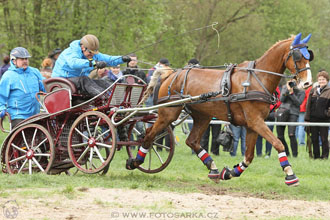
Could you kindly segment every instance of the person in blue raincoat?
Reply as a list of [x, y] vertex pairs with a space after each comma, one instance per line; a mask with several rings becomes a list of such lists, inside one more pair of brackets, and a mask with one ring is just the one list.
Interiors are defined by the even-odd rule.
[[93, 69], [96, 68], [101, 69], [107, 66], [116, 66], [123, 63], [128, 62], [131, 60], [129, 56], [112, 56], [100, 53], [99, 51], [99, 41], [97, 37], [93, 35], [89, 34], [84, 36], [81, 40], [76, 40], [71, 43], [69, 47], [62, 52], [58, 58], [52, 73], [52, 77], [62, 77], [67, 78], [74, 83], [77, 88], [80, 92], [91, 96], [95, 96], [104, 91], [109, 85], [108, 81], [102, 80], [94, 80], [89, 78], [88, 76]]
[[42, 77], [38, 69], [29, 66], [29, 59], [31, 56], [25, 48], [21, 47], [15, 47], [10, 53], [10, 67], [4, 74], [0, 81], [0, 86], [1, 90], [0, 97], [0, 117], [3, 118], [7, 112], [10, 114], [12, 122], [12, 127], [14, 127], [20, 122], [29, 117], [39, 113], [40, 111], [40, 106], [36, 98], [36, 93], [41, 91], [46, 92], [42, 82]]

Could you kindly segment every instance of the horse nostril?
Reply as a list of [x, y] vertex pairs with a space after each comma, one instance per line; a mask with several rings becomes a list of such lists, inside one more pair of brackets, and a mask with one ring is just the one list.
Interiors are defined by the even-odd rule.
[[306, 88], [310, 86], [311, 84], [311, 82], [305, 82], [303, 85], [304, 88]]

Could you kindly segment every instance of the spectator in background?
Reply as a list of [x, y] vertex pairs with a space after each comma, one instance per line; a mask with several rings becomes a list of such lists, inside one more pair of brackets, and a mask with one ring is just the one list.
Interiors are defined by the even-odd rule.
[[57, 60], [59, 56], [62, 51], [60, 48], [57, 48], [53, 50], [53, 51], [49, 53], [48, 58], [50, 58], [52, 61], [52, 69], [53, 69]]
[[[277, 120], [281, 122], [297, 122], [300, 110], [300, 106], [303, 101], [305, 96], [305, 92], [297, 88], [296, 81], [290, 79], [282, 88], [280, 97], [281, 105], [277, 112], [283, 112], [280, 117], [277, 117]], [[290, 139], [290, 144], [292, 152], [292, 157], [297, 157], [298, 155], [297, 141], [295, 133], [296, 130], [296, 126], [288, 126], [288, 135]], [[290, 156], [289, 149], [287, 144], [285, 140], [285, 136], [284, 134], [286, 126], [277, 126], [277, 131], [278, 137], [281, 141], [285, 148], [287, 156]]]
[[[306, 107], [305, 121], [310, 122], [330, 122], [330, 86], [328, 85], [329, 81], [329, 74], [325, 71], [320, 71], [317, 75], [318, 86], [310, 90], [309, 96]], [[311, 126], [310, 129], [312, 138], [313, 150], [314, 160], [319, 158], [324, 159], [328, 159], [329, 155], [329, 151], [328, 134], [329, 126]], [[320, 156], [319, 138], [321, 138], [322, 144], [322, 155]]]
[[[123, 74], [121, 70], [120, 69], [120, 65], [115, 66], [111, 67], [110, 66], [110, 71], [108, 71], [107, 75], [103, 77], [103, 79], [108, 80], [112, 83], [113, 83], [121, 77], [123, 76]], [[119, 83], [123, 82], [123, 79], [122, 79], [118, 81]]]
[[[265, 120], [266, 121], [271, 121], [271, 122], [275, 121], [275, 111], [280, 107], [281, 103], [281, 102], [279, 99], [280, 94], [280, 90], [278, 86], [275, 93], [273, 94], [278, 98], [276, 103], [273, 106], [271, 103], [270, 108], [270, 112], [268, 116]], [[262, 151], [263, 139], [259, 134], [257, 139], [256, 146], [256, 152], [258, 157], [261, 157], [262, 155]], [[272, 144], [267, 141], [266, 140], [266, 144], [265, 157], [266, 159], [270, 157], [271, 156]], [[272, 131], [273, 131], [274, 125], [268, 125], [269, 129]]]
[[25, 48], [21, 47], [15, 47], [10, 53], [11, 66], [0, 80], [0, 86], [1, 90], [0, 97], [0, 117], [3, 118], [7, 112], [11, 115], [12, 129], [20, 122], [40, 112], [40, 106], [36, 98], [36, 93], [41, 91], [46, 92], [42, 82], [42, 77], [38, 69], [29, 66], [29, 59], [31, 56]]
[[[309, 95], [310, 90], [312, 89], [312, 85], [311, 85], [307, 88], [305, 88], [305, 97], [301, 105], [300, 106], [300, 111], [298, 119], [298, 122], [304, 122], [304, 120], [306, 109], [307, 100]], [[298, 125], [296, 129], [296, 135], [298, 139], [298, 144], [301, 145], [305, 146], [306, 145], [305, 140], [305, 131], [304, 129], [305, 127], [301, 125]]]
[[101, 79], [106, 76], [107, 76], [107, 75], [109, 71], [107, 68], [103, 68], [101, 69], [96, 69], [92, 70], [88, 77], [95, 80]]
[[[147, 80], [146, 75], [144, 71], [140, 70], [139, 69], [137, 65], [138, 60], [137, 59], [137, 55], [135, 54], [130, 54], [131, 61], [127, 63], [127, 68], [123, 71], [123, 75], [134, 75], [140, 78], [145, 82], [147, 83]], [[138, 81], [137, 83], [143, 83], [139, 81]]]
[[40, 72], [43, 78], [46, 79], [50, 78], [52, 73], [53, 62], [52, 59], [48, 58], [45, 58], [42, 62]]
[[3, 59], [3, 61], [4, 65], [0, 67], [0, 80], [2, 76], [6, 71], [7, 71], [10, 66], [10, 60], [9, 56], [5, 56]]
[[238, 147], [239, 139], [241, 139], [241, 152], [242, 156], [244, 156], [246, 147], [246, 128], [242, 126], [235, 126], [231, 124], [229, 126], [233, 133], [234, 143], [233, 151], [229, 153], [232, 157], [236, 156], [237, 149]]

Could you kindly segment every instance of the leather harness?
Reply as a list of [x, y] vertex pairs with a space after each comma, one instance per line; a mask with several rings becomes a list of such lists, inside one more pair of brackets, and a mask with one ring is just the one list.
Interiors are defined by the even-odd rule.
[[[276, 97], [271, 94], [265, 87], [255, 73], [253, 69], [255, 66], [255, 61], [250, 61], [248, 65], [248, 77], [246, 81], [242, 83], [244, 90], [242, 93], [231, 93], [231, 75], [233, 71], [237, 64], [230, 64], [226, 69], [224, 73], [220, 82], [220, 90], [215, 92], [211, 92], [205, 93], [200, 95], [200, 100], [197, 101], [170, 106], [170, 107], [174, 107], [183, 106], [186, 112], [190, 114], [189, 105], [201, 103], [205, 102], [218, 101], [225, 101], [227, 108], [227, 113], [228, 121], [232, 123], [232, 115], [230, 109], [230, 103], [234, 102], [249, 101], [256, 101], [265, 102], [271, 104], [276, 103]], [[157, 85], [154, 92], [154, 104], [160, 104], [169, 101], [179, 100], [184, 98], [191, 97], [190, 95], [183, 95], [184, 88], [186, 83], [187, 76], [191, 69], [197, 67], [192, 67], [187, 69], [185, 73], [184, 81], [181, 87], [180, 93], [176, 91], [173, 91], [178, 94], [172, 95], [170, 91], [173, 84], [176, 79], [181, 74], [182, 70], [178, 71], [172, 80], [168, 88], [168, 96], [162, 97], [158, 99], [158, 93], [160, 85], [160, 81]], [[256, 90], [246, 91], [250, 84], [251, 74], [261, 86], [265, 92], [257, 91]], [[219, 95], [223, 95], [220, 97], [214, 98]]]

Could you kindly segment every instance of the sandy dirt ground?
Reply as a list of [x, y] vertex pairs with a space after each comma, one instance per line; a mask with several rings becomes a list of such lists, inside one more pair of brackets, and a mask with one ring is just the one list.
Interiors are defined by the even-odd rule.
[[256, 198], [245, 195], [229, 195], [216, 193], [212, 194], [206, 190], [205, 193], [188, 193], [184, 194], [180, 193], [157, 191], [146, 191], [130, 189], [81, 188], [79, 188], [67, 193], [60, 191], [55, 192], [49, 189], [38, 189], [37, 193], [33, 189], [8, 192], [10, 196], [0, 198], [3, 213], [0, 214], [0, 219], [42, 219], [61, 220], [70, 219], [74, 220], [125, 219], [268, 219], [294, 217], [298, 219], [330, 219], [330, 202], [316, 202], [297, 200], [285, 200]]

